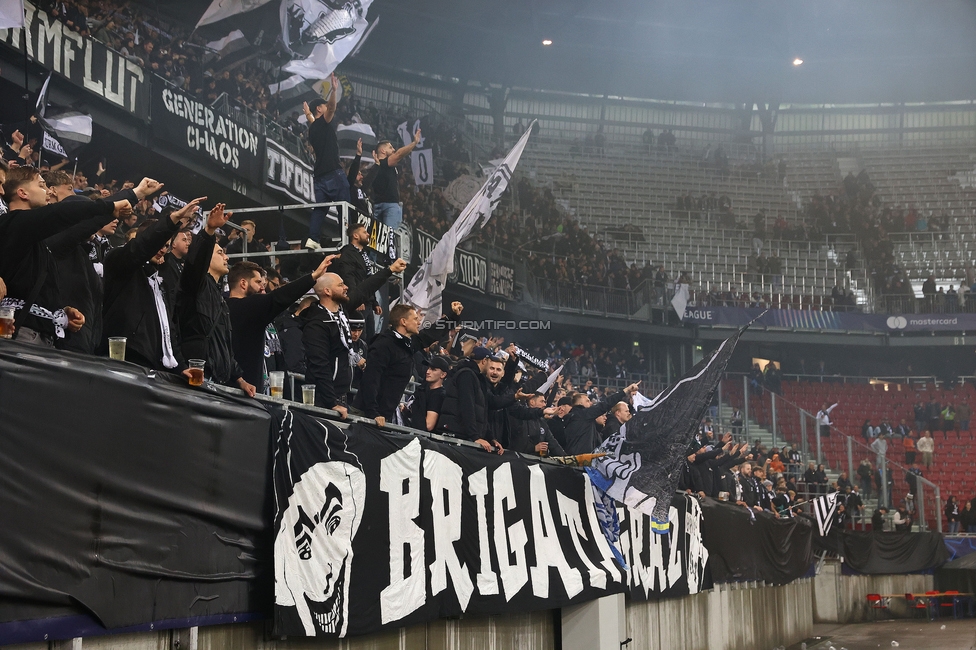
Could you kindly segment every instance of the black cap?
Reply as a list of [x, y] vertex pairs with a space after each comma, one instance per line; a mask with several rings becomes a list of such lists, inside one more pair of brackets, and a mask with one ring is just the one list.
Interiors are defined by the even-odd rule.
[[361, 319], [349, 319], [348, 322], [351, 330], [360, 330], [364, 329], [365, 324], [365, 320]]
[[572, 398], [571, 398], [567, 396], [562, 398], [558, 401], [557, 406], [563, 406], [567, 405], [572, 406], [573, 402]]
[[450, 366], [449, 362], [444, 356], [436, 355], [431, 358], [428, 362], [429, 367], [447, 372], [450, 370]]

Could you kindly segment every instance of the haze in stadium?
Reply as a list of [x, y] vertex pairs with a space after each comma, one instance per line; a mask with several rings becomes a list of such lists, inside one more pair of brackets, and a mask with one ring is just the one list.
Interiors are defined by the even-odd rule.
[[661, 2], [406, 0], [0, 0], [0, 612], [0, 648], [45, 648], [462, 648], [554, 650], [972, 648], [976, 599], [976, 460], [972, 416], [976, 403], [976, 43], [976, 7], [969, 1]]

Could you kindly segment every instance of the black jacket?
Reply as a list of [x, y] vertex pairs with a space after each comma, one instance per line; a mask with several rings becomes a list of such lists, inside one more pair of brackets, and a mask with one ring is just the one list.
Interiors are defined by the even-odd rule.
[[[342, 341], [338, 323], [329, 311], [315, 303], [301, 314], [303, 334], [302, 340], [305, 354], [306, 382], [316, 384], [316, 406], [331, 408], [343, 401], [349, 390], [351, 379], [348, 351]], [[373, 293], [388, 280], [391, 274], [390, 269], [383, 269], [370, 277], [360, 285], [348, 291], [348, 305], [362, 304], [365, 296]]]
[[538, 455], [534, 447], [541, 442], [547, 442], [549, 446], [548, 451], [548, 456], [563, 456], [567, 454], [553, 435], [540, 409], [531, 409], [525, 406], [525, 411], [535, 411], [534, 417], [524, 419], [520, 419], [511, 414], [509, 439], [507, 448], [525, 454]]
[[177, 298], [180, 288], [181, 277], [185, 260], [176, 258], [172, 253], [165, 254], [165, 262], [159, 269], [160, 274], [163, 279], [166, 292], [167, 307], [175, 313], [177, 302]]
[[[178, 229], [169, 218], [162, 218], [122, 247], [109, 251], [104, 261], [105, 289], [104, 314], [104, 337], [99, 343], [100, 352], [107, 353], [107, 337], [126, 336], [126, 360], [156, 370], [178, 371], [186, 366], [181, 356], [172, 312], [167, 310], [167, 318], [174, 355], [179, 364], [176, 369], [166, 369], [162, 363], [162, 335], [155, 297], [148, 278], [161, 269], [149, 261]], [[166, 288], [164, 278], [161, 290], [165, 298]]]
[[760, 491], [764, 489], [755, 477], [751, 476], [740, 475], [739, 480], [742, 490], [742, 499], [750, 508], [760, 504]]
[[487, 378], [482, 374], [474, 361], [466, 358], [457, 364], [445, 382], [445, 397], [438, 423], [438, 430], [469, 440], [486, 439], [487, 431], [487, 413], [489, 408], [504, 408], [515, 403], [514, 395], [497, 397], [490, 393]]
[[[97, 217], [101, 224], [96, 230], [113, 220], [114, 204], [104, 200], [79, 202], [63, 202], [29, 210], [16, 210], [0, 215], [0, 275], [8, 287], [7, 304], [29, 300], [43, 269], [45, 276], [34, 303], [54, 313], [66, 306], [74, 306], [64, 302], [61, 295], [58, 268], [55, 258], [44, 243], [45, 240], [77, 224]], [[17, 310], [17, 327], [26, 327], [46, 335], [55, 336], [54, 321]], [[28, 310], [30, 305], [23, 305]]]
[[290, 372], [304, 375], [306, 371], [304, 353], [302, 325], [300, 318], [291, 313], [285, 313], [278, 317], [274, 322], [282, 348], [282, 352], [284, 363], [284, 369]]
[[[365, 281], [369, 276], [369, 269], [361, 251], [350, 243], [340, 249], [339, 258], [333, 261], [329, 271], [335, 273], [341, 277], [351, 291]], [[356, 310], [354, 305], [350, 302], [345, 312], [350, 315], [356, 314], [356, 317], [360, 317], [364, 314], [370, 314], [377, 303], [375, 299], [375, 291], [364, 298], [365, 312]]]
[[269, 293], [252, 295], [242, 298], [227, 298], [233, 332], [233, 349], [234, 355], [241, 367], [245, 380], [261, 390], [264, 384], [264, 363], [265, 331], [268, 325], [287, 308], [298, 300], [314, 286], [315, 280], [308, 274]]
[[602, 444], [603, 439], [597, 429], [595, 419], [606, 413], [613, 404], [626, 399], [625, 394], [621, 392], [609, 398], [605, 398], [586, 408], [579, 405], [573, 407], [565, 419], [565, 430], [566, 452], [571, 455], [590, 453]]
[[210, 263], [216, 242], [215, 238], [202, 230], [194, 238], [188, 253], [181, 278], [181, 288], [178, 301], [178, 314], [183, 356], [187, 359], [202, 359], [206, 361], [205, 374], [217, 383], [234, 386], [239, 378], [243, 377], [243, 372], [233, 353], [232, 328], [229, 310], [219, 286], [209, 272]]

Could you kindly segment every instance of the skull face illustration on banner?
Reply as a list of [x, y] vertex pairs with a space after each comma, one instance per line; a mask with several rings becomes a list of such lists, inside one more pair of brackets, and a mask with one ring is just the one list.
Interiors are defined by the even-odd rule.
[[295, 485], [276, 536], [275, 561], [276, 602], [278, 606], [295, 607], [307, 635], [345, 635], [348, 622], [349, 582], [353, 558], [353, 540], [361, 522], [366, 493], [366, 480], [363, 471], [355, 465], [339, 461], [317, 463], [306, 471]]

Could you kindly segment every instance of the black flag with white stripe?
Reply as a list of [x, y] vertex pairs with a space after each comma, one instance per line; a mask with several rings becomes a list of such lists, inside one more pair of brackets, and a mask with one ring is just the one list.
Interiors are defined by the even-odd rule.
[[836, 517], [837, 503], [837, 493], [835, 492], [816, 498], [812, 503], [815, 516], [821, 537], [827, 536]]

